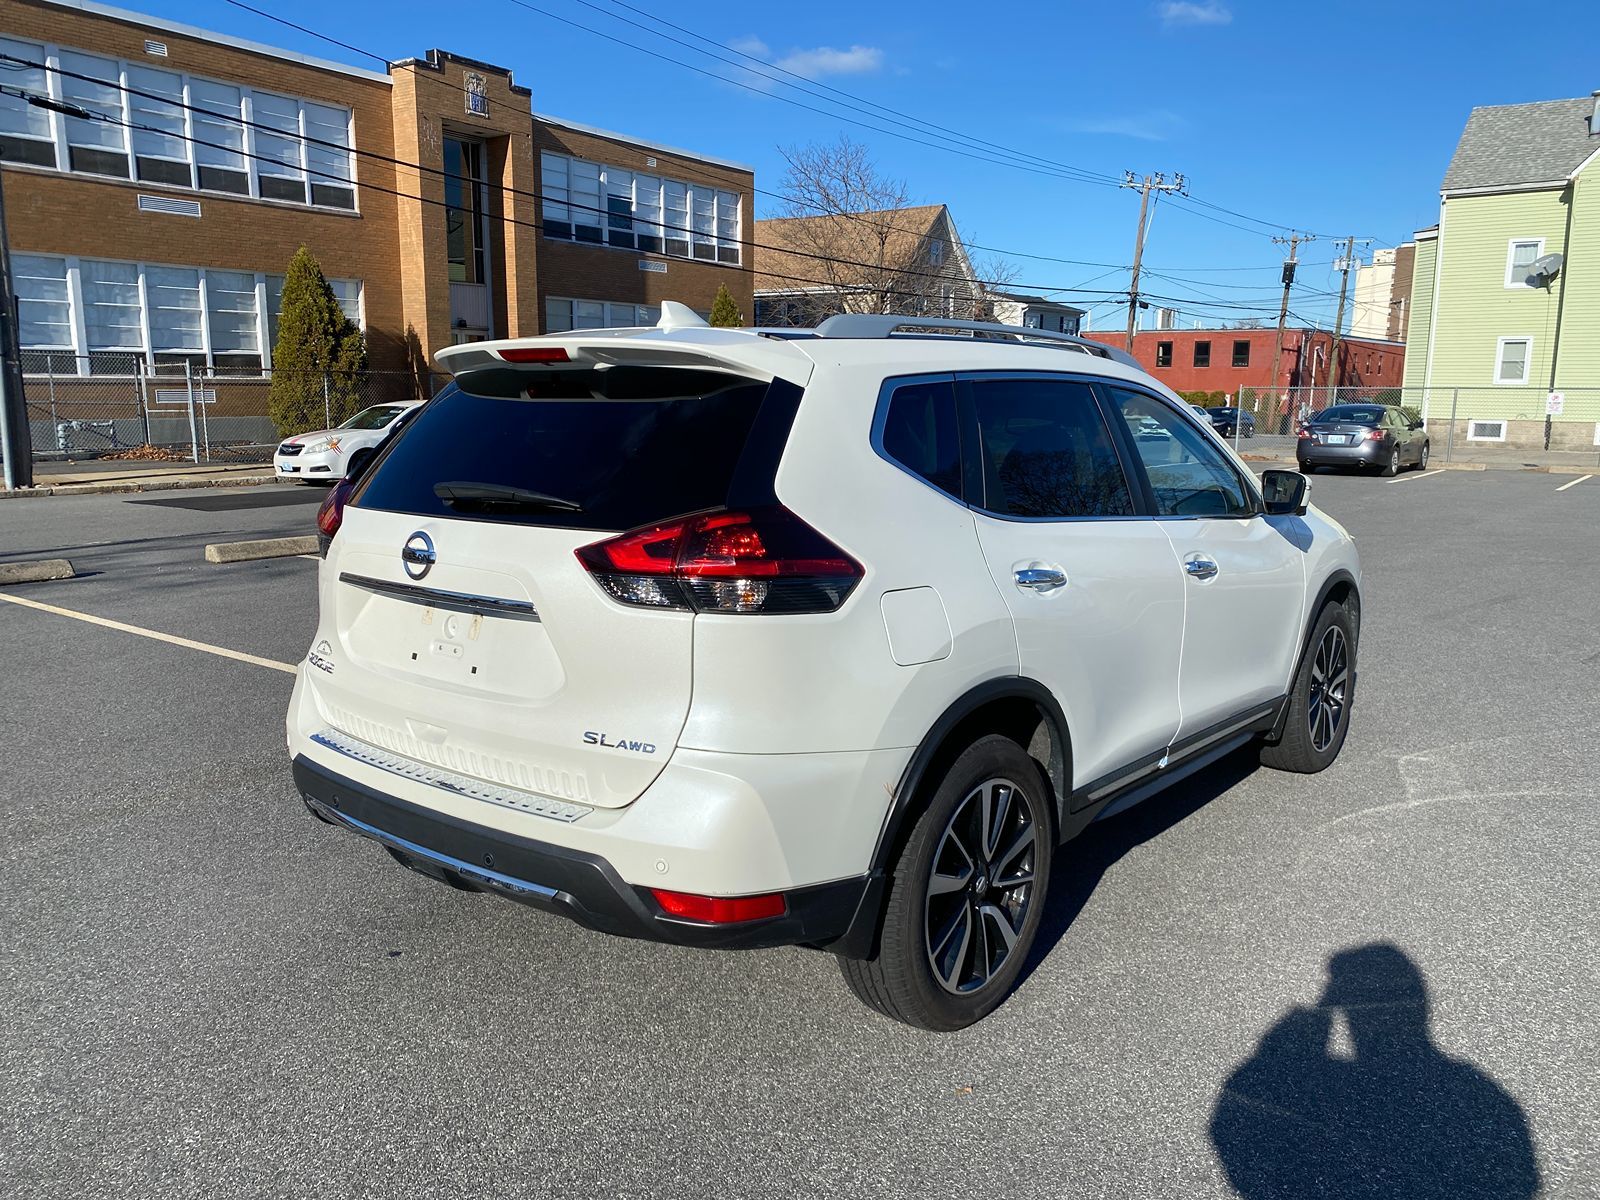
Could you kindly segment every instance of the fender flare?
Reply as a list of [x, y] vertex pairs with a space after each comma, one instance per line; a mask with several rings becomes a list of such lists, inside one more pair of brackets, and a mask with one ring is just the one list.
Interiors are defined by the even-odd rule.
[[[1070, 734], [1065, 715], [1050, 689], [1037, 680], [1021, 675], [995, 678], [974, 686], [950, 704], [932, 725], [910, 759], [896, 787], [872, 859], [873, 870], [891, 870], [890, 854], [901, 840], [907, 821], [915, 819], [917, 798], [948, 737], [968, 718], [985, 706], [1000, 700], [1023, 699], [1036, 705], [1051, 728], [1053, 743], [1063, 757], [1063, 770], [1072, 762]], [[1070, 788], [1055, 796], [1059, 825]]]

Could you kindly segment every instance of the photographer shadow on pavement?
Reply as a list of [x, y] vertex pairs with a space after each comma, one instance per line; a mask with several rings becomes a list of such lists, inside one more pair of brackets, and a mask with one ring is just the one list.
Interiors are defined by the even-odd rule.
[[1317, 1007], [1292, 1009], [1263, 1036], [1254, 1055], [1233, 1072], [1219, 1096], [1210, 1123], [1211, 1138], [1231, 1184], [1247, 1200], [1378, 1200], [1438, 1198], [1514, 1200], [1537, 1195], [1541, 1181], [1525, 1115], [1514, 1098], [1475, 1066], [1442, 1053], [1431, 1040], [1425, 978], [1412, 960], [1392, 944], [1372, 944], [1335, 953], [1328, 962], [1328, 984]]

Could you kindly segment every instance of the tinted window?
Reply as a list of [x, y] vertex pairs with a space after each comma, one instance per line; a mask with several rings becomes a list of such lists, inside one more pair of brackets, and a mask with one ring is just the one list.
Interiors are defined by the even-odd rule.
[[885, 414], [882, 436], [883, 451], [894, 461], [952, 496], [960, 497], [960, 454], [953, 383], [944, 381], [902, 384], [894, 389]]
[[969, 385], [979, 434], [986, 509], [999, 515], [1045, 518], [1132, 515], [1132, 498], [1111, 438], [1089, 386], [1059, 379], [975, 380]]
[[1246, 516], [1255, 510], [1240, 476], [1204, 433], [1164, 403], [1143, 393], [1111, 389], [1115, 401], [1130, 424], [1148, 430], [1155, 426], [1159, 434], [1141, 434], [1134, 439], [1154, 494], [1158, 513], [1165, 516]]
[[1232, 367], [1246, 367], [1250, 365], [1250, 342], [1246, 340], [1234, 340], [1232, 350]]
[[1385, 410], [1380, 407], [1369, 406], [1339, 405], [1323, 410], [1315, 415], [1313, 419], [1314, 423], [1351, 423], [1369, 426], [1377, 426], [1383, 418]]
[[[709, 372], [617, 366], [607, 371], [531, 372], [501, 369], [476, 372], [451, 385], [410, 420], [354, 497], [355, 506], [425, 515], [609, 530], [626, 529], [724, 503], [768, 386]], [[458, 498], [452, 505], [435, 493], [435, 485], [447, 483], [519, 489], [579, 505], [580, 511]]]
[[1208, 367], [1210, 363], [1210, 355], [1211, 343], [1207, 341], [1196, 341], [1193, 347], [1193, 366], [1198, 367]]

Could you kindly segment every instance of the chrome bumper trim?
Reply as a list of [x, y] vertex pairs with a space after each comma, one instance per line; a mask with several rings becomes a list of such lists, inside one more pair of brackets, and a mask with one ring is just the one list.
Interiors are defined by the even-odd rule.
[[338, 581], [375, 593], [410, 602], [438, 608], [502, 616], [539, 622], [540, 618], [532, 602], [455, 592], [383, 580], [342, 571]]
[[572, 823], [593, 812], [593, 808], [540, 796], [520, 790], [474, 779], [405, 757], [358, 740], [332, 729], [326, 729], [311, 736], [312, 741], [344, 756], [399, 776], [462, 796], [509, 809], [566, 823]]

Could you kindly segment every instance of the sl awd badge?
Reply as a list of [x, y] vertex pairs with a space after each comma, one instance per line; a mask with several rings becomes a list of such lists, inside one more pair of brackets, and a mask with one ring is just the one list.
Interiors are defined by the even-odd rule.
[[424, 532], [419, 530], [410, 535], [403, 547], [401, 553], [402, 564], [408, 576], [414, 580], [420, 580], [428, 574], [436, 560], [436, 553], [430, 537]]
[[308, 657], [310, 665], [330, 675], [334, 672], [334, 666], [331, 655], [331, 646], [327, 638], [319, 641]]

